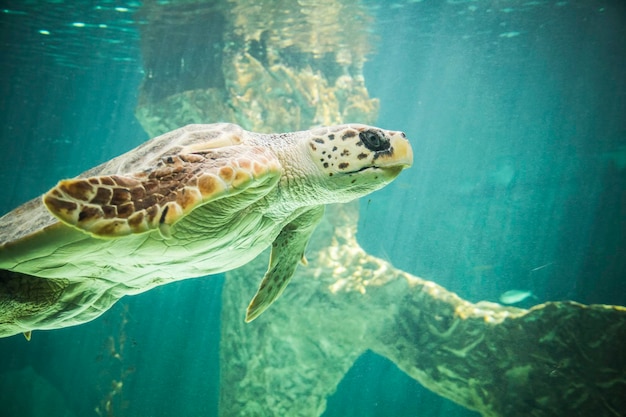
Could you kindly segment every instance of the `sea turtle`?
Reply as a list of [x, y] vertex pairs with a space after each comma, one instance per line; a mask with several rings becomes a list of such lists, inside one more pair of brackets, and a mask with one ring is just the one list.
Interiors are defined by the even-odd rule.
[[343, 125], [282, 134], [263, 134], [246, 131], [234, 124], [189, 125], [160, 136], [73, 179], [61, 181], [41, 198], [34, 199], [0, 218], [0, 336], [71, 326], [94, 319], [112, 306], [121, 296], [139, 293], [168, 282], [227, 271], [247, 263], [271, 245], [269, 268], [247, 310], [246, 321], [252, 321], [282, 293], [300, 260], [304, 262], [305, 247], [327, 203], [347, 202], [381, 188], [412, 163], [412, 148], [403, 133], [359, 124]]

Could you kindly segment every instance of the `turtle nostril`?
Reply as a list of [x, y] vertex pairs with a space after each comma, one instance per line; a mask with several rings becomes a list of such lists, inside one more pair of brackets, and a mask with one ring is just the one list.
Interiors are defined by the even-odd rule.
[[367, 130], [359, 133], [359, 137], [365, 146], [370, 150], [375, 152], [380, 151], [386, 150], [390, 148], [390, 143], [388, 139], [381, 133], [377, 131], [373, 130]]

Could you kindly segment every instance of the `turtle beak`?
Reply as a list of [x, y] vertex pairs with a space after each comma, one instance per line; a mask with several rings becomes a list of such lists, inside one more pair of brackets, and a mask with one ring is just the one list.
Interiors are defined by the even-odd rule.
[[390, 142], [390, 148], [384, 151], [378, 152], [375, 157], [375, 166], [381, 169], [396, 171], [398, 173], [403, 169], [411, 167], [413, 163], [413, 152], [410, 143], [403, 132], [395, 132], [391, 135]]

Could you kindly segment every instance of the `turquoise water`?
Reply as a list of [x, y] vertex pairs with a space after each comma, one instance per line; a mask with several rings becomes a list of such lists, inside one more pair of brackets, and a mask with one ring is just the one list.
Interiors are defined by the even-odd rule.
[[[364, 28], [346, 28], [373, 31], [378, 41], [363, 70], [370, 95], [380, 99], [379, 127], [404, 130], [413, 143], [415, 164], [388, 187], [361, 200], [359, 243], [370, 253], [392, 262], [396, 267], [438, 283], [469, 301], [496, 300], [511, 288], [531, 291], [534, 295], [518, 304], [523, 307], [550, 300], [626, 305], [626, 222], [626, 6], [620, 1], [428, 1], [366, 2], [375, 22]], [[0, 115], [0, 179], [5, 186], [0, 196], [1, 214], [48, 190], [61, 178], [71, 177], [149, 139], [133, 116], [143, 72], [136, 13], [140, 2], [4, 2], [0, 13], [2, 36], [2, 111]], [[0, 340], [0, 415], [95, 416], [115, 381], [124, 380], [122, 395], [115, 398], [116, 416], [215, 416], [219, 392], [220, 293], [223, 277], [178, 282], [121, 301], [99, 319], [77, 327], [35, 333], [29, 344], [20, 336]], [[329, 400], [325, 416], [478, 416], [428, 391], [384, 359], [369, 351], [356, 362]]]

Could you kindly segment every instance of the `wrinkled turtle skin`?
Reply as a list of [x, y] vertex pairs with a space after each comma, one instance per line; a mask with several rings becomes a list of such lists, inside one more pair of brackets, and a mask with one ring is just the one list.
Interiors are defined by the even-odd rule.
[[312, 232], [322, 216], [324, 204], [350, 201], [381, 188], [412, 164], [412, 150], [403, 133], [358, 124], [344, 125], [283, 134], [262, 134], [246, 131], [234, 124], [187, 125], [158, 137], [73, 179], [61, 181], [43, 196], [29, 202], [0, 218], [0, 337], [38, 329], [53, 329], [79, 324], [93, 319], [107, 310], [122, 296], [140, 293], [167, 282], [223, 272], [246, 264], [271, 245], [269, 268], [247, 310], [246, 321], [253, 320], [281, 294], [294, 272], [298, 262], [305, 261], [304, 250]]

